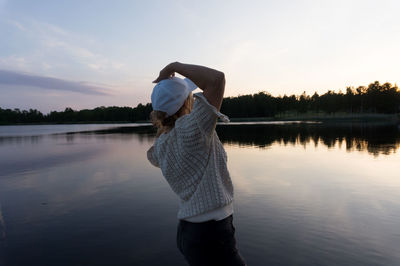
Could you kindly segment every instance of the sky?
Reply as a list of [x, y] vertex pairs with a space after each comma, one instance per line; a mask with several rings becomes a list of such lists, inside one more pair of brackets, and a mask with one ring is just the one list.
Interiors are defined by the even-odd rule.
[[345, 91], [346, 87], [366, 85], [376, 80], [396, 84], [400, 79], [400, 21], [399, 17], [400, 1], [341, 0], [257, 1], [188, 1], [181, 0], [159, 1], [124, 1], [26, 0], [0, 0], [0, 108], [37, 109], [45, 113], [54, 110], [60, 111], [68, 107], [78, 110], [100, 106], [135, 106], [140, 103], [148, 103], [153, 86], [152, 82], [165, 65], [174, 61], [203, 65], [223, 71], [226, 78], [225, 96], [234, 96], [266, 91], [275, 96], [317, 92], [321, 94], [330, 90]]

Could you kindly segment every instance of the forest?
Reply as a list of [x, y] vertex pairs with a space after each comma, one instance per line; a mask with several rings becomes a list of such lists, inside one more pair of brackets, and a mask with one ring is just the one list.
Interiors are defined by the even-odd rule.
[[[316, 113], [333, 114], [338, 112], [351, 114], [356, 113], [374, 113], [391, 114], [400, 113], [400, 91], [398, 87], [389, 83], [380, 84], [377, 80], [367, 86], [351, 87], [347, 87], [345, 93], [341, 91], [337, 92], [331, 90], [321, 95], [316, 92], [311, 96], [304, 93], [300, 95], [293, 95], [273, 96], [267, 92], [261, 92], [249, 95], [240, 95], [236, 97], [227, 97], [223, 99], [223, 103], [220, 111], [232, 118], [263, 118], [268, 117], [272, 118], [287, 113], [302, 114], [310, 112]], [[24, 110], [16, 109], [4, 109], [0, 108], [0, 124], [6, 124], [73, 123], [124, 122], [134, 122], [147, 121], [152, 110], [151, 103], [144, 104], [139, 104], [135, 107], [119, 107], [115, 106], [107, 107], [102, 106], [92, 109], [74, 110], [68, 107], [63, 111], [52, 111], [46, 115], [35, 109]]]

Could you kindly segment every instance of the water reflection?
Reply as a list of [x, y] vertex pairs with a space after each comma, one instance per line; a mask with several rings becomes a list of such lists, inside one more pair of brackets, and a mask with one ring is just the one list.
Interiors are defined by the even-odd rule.
[[[400, 183], [398, 172], [400, 153], [393, 154], [399, 146], [399, 129], [392, 126], [370, 126], [357, 124], [339, 125], [218, 125], [217, 131], [227, 151], [229, 168], [235, 188], [235, 222], [238, 247], [249, 265], [400, 265], [399, 245]], [[177, 199], [158, 169], [149, 164], [145, 155], [154, 138], [154, 130], [150, 127], [135, 128], [126, 126], [105, 130], [35, 136], [0, 137], [0, 265], [161, 265], [186, 265], [175, 244]]]
[[145, 153], [148, 148], [147, 144], [140, 144], [138, 134], [91, 134], [62, 134], [41, 136], [38, 141], [31, 142], [29, 137], [19, 138], [8, 138], [0, 148], [0, 215], [0, 236], [4, 235], [4, 239], [0, 238], [0, 265], [157, 265], [162, 261], [169, 265], [185, 265], [168, 240], [173, 240], [175, 232], [170, 229], [176, 221], [175, 205], [176, 201], [156, 172], [148, 165]]
[[[396, 152], [400, 146], [400, 128], [396, 125], [367, 124], [363, 123], [331, 124], [322, 124], [294, 123], [278, 124], [274, 123], [268, 124], [263, 123], [261, 124], [253, 123], [255, 124], [221, 124], [217, 126], [217, 132], [219, 137], [224, 144], [265, 148], [269, 147], [275, 143], [286, 145], [290, 144], [307, 146], [308, 145], [323, 145], [331, 148], [336, 146], [343, 147], [348, 151], [365, 151], [375, 156], [382, 154], [387, 155]], [[141, 142], [151, 143], [154, 139], [155, 135], [155, 130], [149, 125], [143, 126], [126, 126], [95, 130], [54, 134], [46, 136], [41, 135], [37, 136], [10, 136], [0, 137], [0, 146], [12, 144], [19, 144], [23, 145], [24, 143], [39, 144], [44, 138], [49, 136], [55, 139], [65, 139], [68, 144], [73, 144], [75, 136], [79, 134], [81, 138], [103, 137], [105, 139], [116, 134], [121, 138], [128, 140], [136, 138]]]
[[10, 144], [14, 144], [33, 143], [39, 143], [43, 137], [44, 136], [6, 136], [4, 137], [0, 136], [0, 146]]
[[217, 129], [218, 134], [223, 142], [229, 144], [235, 144], [241, 146], [256, 146], [262, 148], [268, 147], [275, 143], [286, 145], [288, 144], [305, 146], [311, 144], [316, 146], [321, 144], [331, 148], [337, 145], [340, 147], [345, 146], [347, 151], [365, 151], [376, 156], [380, 154], [390, 154], [396, 152], [400, 146], [400, 132], [397, 126], [393, 125], [375, 125], [355, 123], [349, 124], [306, 124], [280, 125], [246, 125], [236, 126], [220, 125]]
[[51, 167], [55, 167], [63, 165], [67, 162], [72, 163], [83, 161], [96, 156], [100, 153], [104, 151], [104, 145], [97, 145], [89, 143], [85, 143], [84, 145], [67, 145], [69, 144], [73, 144], [73, 139], [64, 135], [60, 141], [60, 136], [52, 137], [56, 144], [55, 146], [52, 139], [44, 136], [37, 136], [9, 138], [0, 138], [2, 159], [0, 161], [0, 177], [15, 174], [38, 170], [42, 170]]
[[6, 238], [5, 232], [6, 232], [5, 228], [5, 224], [2, 212], [2, 207], [0, 203], [0, 265], [4, 265], [5, 262], [3, 261], [4, 255], [5, 244]]
[[[360, 123], [332, 124], [297, 123], [289, 124], [259, 124], [255, 123], [253, 124], [221, 124], [217, 126], [217, 133], [223, 144], [266, 148], [276, 143], [283, 145], [304, 145], [302, 146], [313, 145], [315, 146], [322, 145], [332, 148], [337, 146], [344, 147], [348, 152], [357, 151], [365, 151], [375, 156], [381, 154], [388, 155], [397, 151], [400, 146], [400, 128], [395, 125], [370, 124]], [[129, 135], [133, 134], [138, 135], [140, 142], [152, 142], [155, 136], [155, 130], [150, 126], [142, 127], [119, 127], [110, 129], [93, 131], [80, 132], [77, 134], [95, 135], [120, 133], [118, 134]]]

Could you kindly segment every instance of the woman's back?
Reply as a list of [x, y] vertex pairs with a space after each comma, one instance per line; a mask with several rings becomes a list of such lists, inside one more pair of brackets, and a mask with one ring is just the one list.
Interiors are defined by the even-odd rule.
[[181, 117], [175, 122], [175, 127], [168, 132], [163, 134], [156, 140], [154, 145], [148, 152], [149, 161], [154, 165], [161, 168], [162, 172], [172, 189], [180, 197], [180, 206], [178, 214], [178, 219], [185, 219], [189, 217], [201, 214], [229, 204], [233, 201], [233, 187], [227, 167], [227, 159], [225, 151], [215, 131], [215, 126], [219, 116], [226, 121], [229, 121], [227, 117], [218, 112], [212, 105], [210, 105], [202, 94], [198, 93], [191, 113]]

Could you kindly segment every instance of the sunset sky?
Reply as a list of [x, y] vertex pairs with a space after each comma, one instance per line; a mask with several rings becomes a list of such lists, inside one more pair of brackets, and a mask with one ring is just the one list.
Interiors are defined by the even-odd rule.
[[38, 1], [0, 0], [0, 108], [35, 108], [46, 113], [51, 110], [62, 110], [67, 106], [75, 109], [92, 108], [103, 105], [130, 106], [149, 102], [153, 81], [162, 67], [172, 61], [205, 65], [226, 72], [226, 96], [232, 96], [267, 91], [274, 95], [312, 93], [324, 93], [328, 90], [344, 90], [348, 86], [367, 85], [374, 81], [398, 83], [400, 79], [400, 1], [350, 1], [233, 1], [53, 1]]

